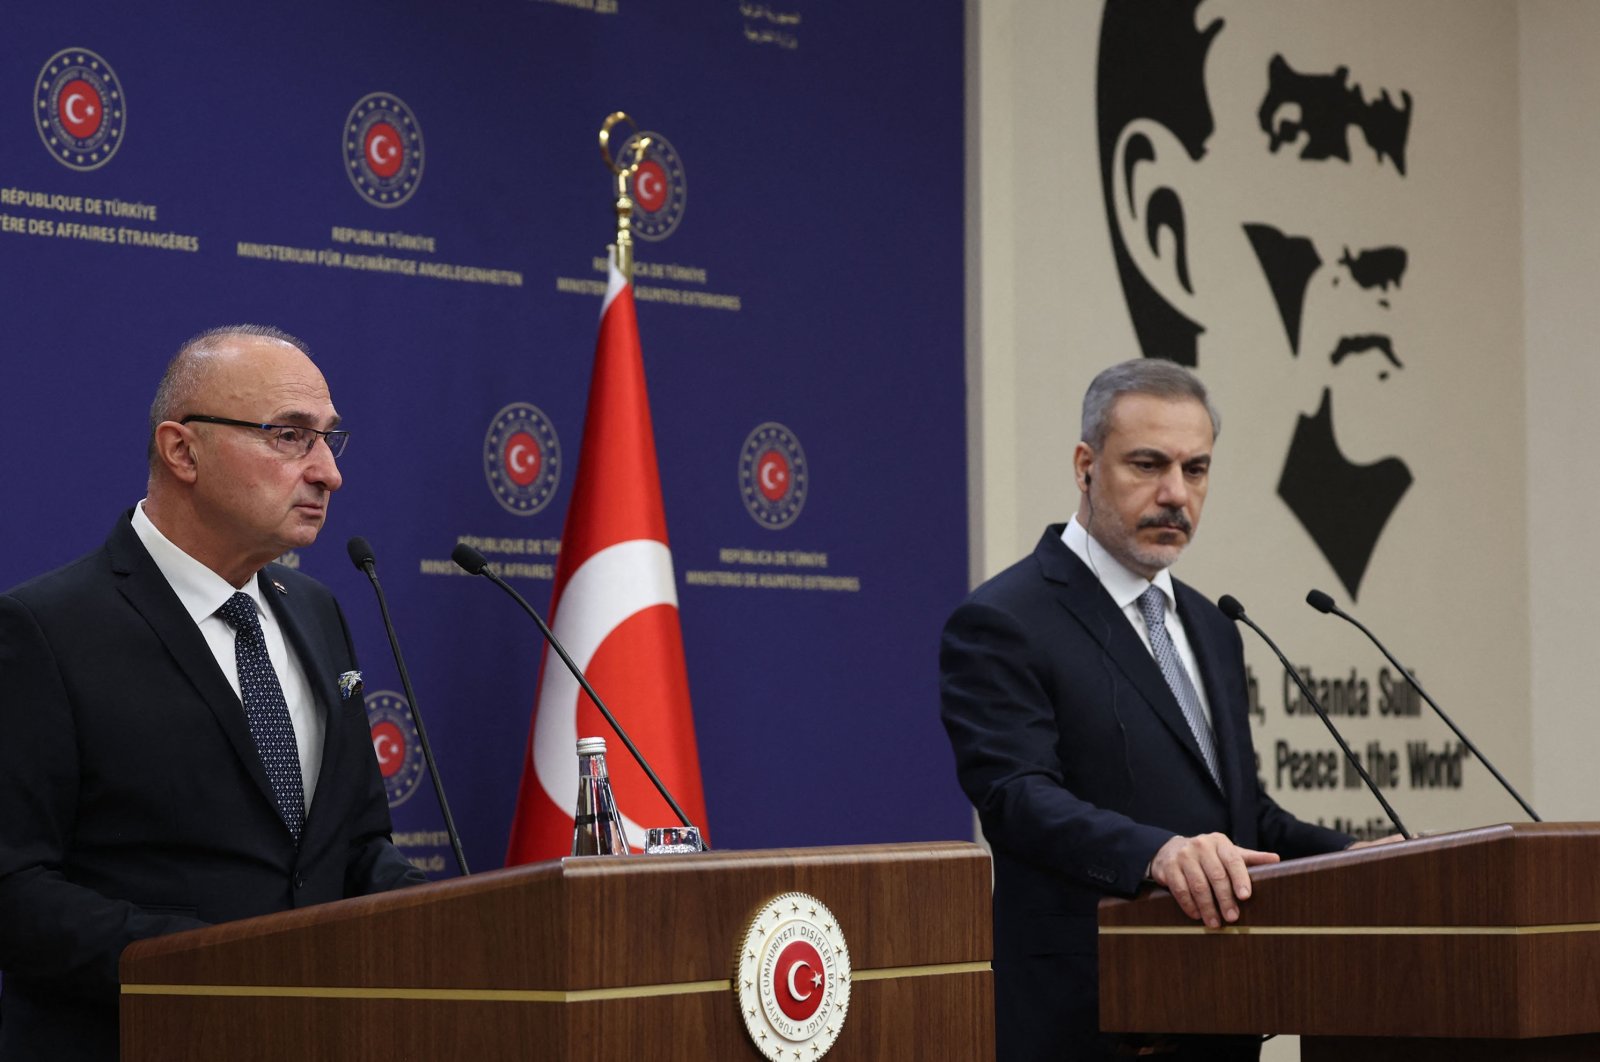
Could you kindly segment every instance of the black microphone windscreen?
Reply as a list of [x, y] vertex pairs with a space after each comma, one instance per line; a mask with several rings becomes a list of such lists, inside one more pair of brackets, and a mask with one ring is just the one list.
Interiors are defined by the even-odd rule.
[[476, 549], [465, 543], [458, 543], [453, 550], [451, 556], [455, 563], [468, 573], [474, 575], [481, 574], [487, 564], [485, 557]]
[[1309, 605], [1318, 611], [1325, 614], [1331, 613], [1336, 606], [1334, 601], [1330, 595], [1317, 589], [1312, 589], [1307, 594], [1306, 601]]
[[363, 537], [357, 536], [350, 539], [347, 544], [347, 551], [353, 563], [358, 569], [365, 570], [368, 564], [375, 564], [375, 555], [369, 543]]
[[1223, 595], [1218, 601], [1218, 606], [1227, 618], [1236, 622], [1245, 613], [1245, 609], [1237, 599], [1230, 595]]

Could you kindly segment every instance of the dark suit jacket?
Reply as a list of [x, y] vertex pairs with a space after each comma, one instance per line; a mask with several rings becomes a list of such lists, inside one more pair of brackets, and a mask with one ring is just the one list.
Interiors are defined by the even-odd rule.
[[125, 945], [142, 938], [394, 888], [425, 880], [392, 846], [387, 805], [359, 692], [342, 698], [338, 676], [357, 667], [344, 618], [330, 593], [315, 581], [274, 564], [261, 574], [264, 594], [306, 671], [326, 720], [322, 769], [298, 848], [279, 816], [239, 702], [196, 626], [123, 515], [102, 550], [0, 596], [0, 970], [0, 1059], [116, 1059], [119, 958]]
[[960, 783], [976, 808], [995, 860], [995, 974], [999, 1060], [1072, 1057], [1061, 1046], [1067, 1039], [1092, 1037], [1096, 1026], [1096, 906], [1103, 895], [1134, 895], [1154, 854], [1171, 836], [1221, 832], [1245, 847], [1271, 850], [1288, 857], [1338, 850], [1352, 839], [1298, 820], [1279, 807], [1259, 786], [1250, 734], [1241, 640], [1235, 628], [1210, 601], [1175, 579], [1178, 614], [1196, 656], [1213, 719], [1223, 787], [1212, 781], [1187, 722], [1151, 654], [1094, 574], [1060, 539], [1062, 524], [1049, 527], [1032, 555], [977, 588], [948, 620], [940, 647], [943, 718], [955, 752]]

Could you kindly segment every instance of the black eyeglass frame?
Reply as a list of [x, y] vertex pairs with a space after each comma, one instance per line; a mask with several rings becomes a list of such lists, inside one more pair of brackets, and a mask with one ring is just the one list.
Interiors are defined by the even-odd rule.
[[[261, 423], [201, 414], [189, 414], [180, 419], [179, 424], [197, 422], [257, 429], [271, 433], [288, 430], [312, 433], [310, 440], [300, 452], [294, 456], [303, 457], [310, 454], [319, 437], [324, 440], [335, 460], [341, 456], [349, 440], [350, 431], [342, 429], [324, 431], [304, 425]], [[293, 454], [293, 451], [284, 451], [279, 444], [281, 436], [273, 435], [269, 440], [275, 449]]]

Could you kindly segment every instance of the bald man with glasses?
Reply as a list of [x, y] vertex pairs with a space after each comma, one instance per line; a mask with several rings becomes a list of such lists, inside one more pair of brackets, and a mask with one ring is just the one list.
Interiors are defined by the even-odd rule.
[[342, 478], [336, 461], [348, 442], [324, 379], [302, 342], [272, 327], [249, 325], [212, 329], [187, 342], [168, 365], [151, 408], [147, 497], [120, 518], [102, 549], [0, 597], [0, 1059], [115, 1060], [118, 1054], [118, 958], [127, 944], [143, 938], [395, 888], [425, 880], [392, 845], [385, 793], [372, 751], [355, 655], [341, 610], [325, 587], [273, 561], [315, 541]]

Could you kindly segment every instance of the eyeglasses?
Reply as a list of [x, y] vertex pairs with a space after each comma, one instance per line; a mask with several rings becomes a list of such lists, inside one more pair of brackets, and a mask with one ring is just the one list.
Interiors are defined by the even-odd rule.
[[324, 431], [301, 425], [287, 425], [251, 422], [207, 415], [193, 414], [184, 416], [180, 421], [181, 425], [198, 422], [256, 429], [267, 432], [270, 444], [281, 453], [296, 457], [308, 456], [320, 437], [325, 441], [333, 457], [337, 459], [343, 453], [349, 438], [349, 430], [336, 430]]

